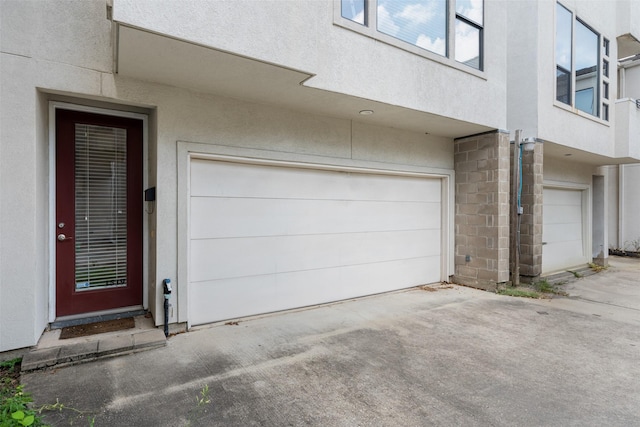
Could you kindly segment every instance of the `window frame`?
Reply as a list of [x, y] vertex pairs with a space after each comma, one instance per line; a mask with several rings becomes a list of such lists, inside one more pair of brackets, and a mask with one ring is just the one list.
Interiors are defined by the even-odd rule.
[[[487, 2], [483, 0], [483, 24], [481, 25], [456, 13], [455, 0], [447, 0], [446, 15], [446, 55], [443, 56], [377, 30], [377, 0], [364, 0], [364, 25], [342, 16], [342, 0], [334, 0], [334, 25], [350, 30], [386, 44], [456, 69], [481, 78], [486, 79], [485, 35], [486, 19], [485, 9]], [[455, 60], [455, 24], [458, 20], [478, 28], [480, 32], [479, 48], [480, 60], [480, 70], [469, 65]]]
[[448, 0], [448, 13], [453, 16], [454, 23], [452, 27], [447, 29], [448, 32], [450, 29], [453, 34], [454, 41], [452, 45], [451, 53], [447, 48], [448, 57], [453, 59], [458, 63], [465, 65], [467, 65], [463, 62], [455, 60], [455, 49], [456, 45], [455, 41], [456, 35], [456, 24], [460, 22], [469, 26], [479, 31], [479, 41], [478, 52], [479, 68], [469, 67], [480, 71], [484, 71], [484, 39], [485, 1], [483, 0], [482, 18], [482, 22], [481, 24], [472, 20], [468, 17], [458, 13], [455, 0]]
[[[554, 105], [573, 112], [583, 117], [607, 124], [610, 122], [610, 99], [611, 95], [610, 70], [611, 61], [609, 55], [610, 39], [580, 17], [575, 11], [561, 2], [557, 1], [554, 6], [554, 46], [553, 50], [554, 66]], [[576, 28], [578, 23], [594, 33], [597, 37], [597, 57], [596, 64], [597, 80], [593, 88], [595, 95], [593, 106], [598, 114], [592, 114], [578, 108], [576, 99], [577, 95], [576, 44]], [[558, 7], [565, 9], [571, 16], [570, 66], [570, 70], [559, 64], [557, 59], [558, 47]], [[569, 104], [558, 99], [558, 71], [569, 75]]]

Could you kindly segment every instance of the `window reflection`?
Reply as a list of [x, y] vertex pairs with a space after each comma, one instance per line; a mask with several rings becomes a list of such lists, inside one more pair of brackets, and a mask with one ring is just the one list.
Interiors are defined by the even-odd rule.
[[480, 25], [483, 25], [483, 4], [482, 0], [456, 0], [456, 14], [461, 16]]
[[561, 70], [558, 66], [556, 76], [556, 98], [557, 100], [566, 104], [571, 104], [571, 73]]
[[557, 4], [556, 29], [556, 65], [557, 69], [556, 76], [556, 100], [571, 105], [571, 80], [572, 34], [572, 13], [559, 4]]
[[598, 67], [599, 61], [598, 57], [599, 39], [598, 35], [581, 22], [576, 20], [575, 37], [575, 47], [576, 53], [575, 57], [576, 77], [575, 87], [576, 95], [576, 108], [593, 115], [598, 115], [598, 104], [596, 101], [598, 92]]
[[381, 32], [440, 55], [445, 56], [447, 51], [446, 40], [446, 0], [379, 0], [377, 10], [377, 29]]
[[477, 69], [480, 69], [480, 30], [462, 21], [456, 21], [455, 36], [455, 60]]
[[341, 5], [341, 15], [345, 18], [365, 26], [365, 0], [342, 0]]
[[[430, 57], [413, 48], [409, 49], [408, 44], [451, 59], [481, 71], [483, 67], [484, 0], [340, 0], [341, 21], [348, 20], [347, 28], [397, 47], [403, 48], [419, 55]], [[357, 23], [362, 26], [362, 30], [357, 26], [350, 23]]]
[[571, 47], [572, 13], [559, 4], [557, 5], [556, 30], [556, 64], [566, 70], [571, 70], [571, 55], [572, 57]]

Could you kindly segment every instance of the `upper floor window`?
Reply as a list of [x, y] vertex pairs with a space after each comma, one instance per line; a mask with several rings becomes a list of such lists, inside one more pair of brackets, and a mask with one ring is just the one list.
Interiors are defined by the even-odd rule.
[[[609, 42], [566, 8], [558, 3], [556, 7], [556, 99], [561, 102], [593, 116], [608, 120], [609, 101], [608, 62], [608, 50]], [[604, 47], [601, 51], [600, 46]]]
[[341, 17], [360, 25], [360, 31], [372, 37], [387, 40], [387, 36], [402, 43], [446, 57], [453, 58], [458, 62], [479, 70], [483, 70], [483, 31], [484, 19], [483, 0], [341, 0]]

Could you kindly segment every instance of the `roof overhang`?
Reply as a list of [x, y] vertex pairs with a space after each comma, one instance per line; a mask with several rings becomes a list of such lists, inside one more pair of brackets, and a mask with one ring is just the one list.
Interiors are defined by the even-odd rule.
[[[338, 118], [452, 138], [457, 138], [494, 130], [490, 127], [449, 118], [426, 112], [384, 103], [340, 93], [317, 89], [305, 86], [305, 82], [314, 77], [313, 73], [293, 69], [155, 33], [116, 22], [115, 70], [117, 74], [125, 77], [187, 89], [198, 92], [233, 98]], [[375, 114], [364, 116], [358, 113], [363, 110], [373, 110]]]
[[582, 150], [551, 142], [544, 140], [544, 157], [560, 158], [568, 161], [586, 164], [594, 166], [600, 166], [638, 163], [640, 159], [637, 159], [629, 157], [611, 157]]
[[621, 59], [631, 57], [635, 55], [640, 54], [640, 41], [633, 34], [627, 33], [617, 37], [618, 53], [618, 59]]

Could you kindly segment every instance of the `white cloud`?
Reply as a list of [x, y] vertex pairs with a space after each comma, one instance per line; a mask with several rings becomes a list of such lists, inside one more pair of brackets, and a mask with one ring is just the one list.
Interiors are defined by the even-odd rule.
[[473, 21], [482, 25], [483, 21], [483, 0], [463, 0], [457, 2], [457, 11], [464, 16]]
[[395, 36], [399, 32], [400, 28], [396, 25], [393, 18], [383, 5], [379, 5], [377, 11], [378, 26], [378, 30], [387, 34]]
[[396, 15], [396, 17], [404, 19], [415, 25], [425, 24], [431, 21], [435, 14], [435, 4], [429, 2], [429, 5], [421, 4], [411, 4], [404, 7], [402, 11]]
[[445, 40], [441, 38], [437, 38], [434, 40], [424, 34], [420, 34], [417, 39], [416, 45], [420, 47], [430, 51], [444, 56], [446, 53], [446, 45]]
[[364, 25], [365, 21], [364, 16], [364, 11], [360, 11], [357, 15], [354, 16], [353, 21], [354, 21], [363, 25]]
[[466, 62], [479, 56], [479, 34], [476, 30], [469, 26], [458, 22], [455, 28], [456, 37], [455, 38], [456, 43], [455, 48], [455, 59], [460, 62]]

